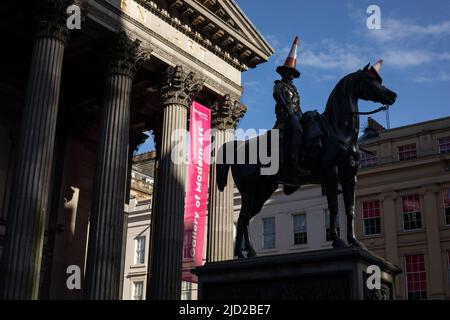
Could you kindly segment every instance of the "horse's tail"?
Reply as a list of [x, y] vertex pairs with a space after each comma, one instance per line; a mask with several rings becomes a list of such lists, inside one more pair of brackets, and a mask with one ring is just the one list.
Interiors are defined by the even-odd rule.
[[227, 184], [229, 168], [230, 168], [230, 165], [226, 163], [217, 163], [216, 166], [216, 170], [217, 184], [218, 188], [221, 192], [224, 191], [225, 188]]

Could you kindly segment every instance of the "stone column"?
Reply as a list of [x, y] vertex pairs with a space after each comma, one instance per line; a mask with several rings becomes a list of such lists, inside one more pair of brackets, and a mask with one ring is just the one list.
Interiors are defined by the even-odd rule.
[[[393, 191], [381, 195], [383, 226], [383, 230], [385, 238], [386, 254], [386, 259], [390, 262], [398, 266], [402, 266], [399, 255], [398, 244], [398, 238], [399, 227], [397, 223], [397, 220], [400, 216], [399, 212], [396, 209], [396, 201], [398, 198], [398, 193]], [[396, 277], [395, 281], [396, 291], [396, 299], [402, 299], [402, 289], [403, 287], [400, 281], [400, 277]]]
[[421, 195], [423, 195], [424, 205], [422, 206], [423, 210], [423, 216], [425, 223], [427, 238], [428, 257], [426, 258], [426, 262], [428, 262], [427, 271], [429, 282], [429, 299], [445, 299], [445, 293], [444, 284], [442, 280], [444, 273], [442, 259], [439, 224], [440, 218], [438, 215], [442, 213], [438, 209], [437, 203], [438, 199], [439, 188], [436, 184], [435, 186], [428, 186], [422, 189]]
[[106, 299], [119, 299], [121, 255], [124, 207], [126, 183], [129, 134], [130, 108], [130, 100], [133, 77], [141, 61], [149, 58], [149, 51], [141, 48], [139, 40], [131, 41], [125, 33], [121, 32], [118, 36], [116, 44], [112, 49], [108, 67], [104, 92], [95, 176], [89, 237], [86, 276], [84, 290], [84, 298], [93, 300]]
[[172, 151], [176, 151], [175, 159], [181, 161], [180, 156], [184, 156], [186, 152], [184, 144], [181, 139], [174, 141], [173, 134], [178, 130], [187, 128], [188, 111], [192, 100], [202, 89], [201, 81], [195, 78], [194, 73], [185, 73], [181, 66], [168, 67], [162, 86], [161, 92], [164, 109], [161, 142], [159, 149], [159, 155], [154, 203], [154, 211], [152, 217], [152, 229], [151, 260], [149, 266], [149, 287], [147, 299], [152, 300], [179, 300], [181, 295], [181, 286], [183, 247], [184, 208], [185, 192], [185, 164], [172, 162]]
[[234, 140], [234, 131], [239, 121], [246, 112], [246, 107], [237, 101], [231, 99], [230, 95], [226, 95], [224, 101], [211, 104], [212, 116], [212, 128], [215, 129], [213, 133], [213, 148], [212, 161], [210, 180], [210, 191], [208, 217], [208, 230], [207, 261], [210, 262], [232, 260], [234, 256], [234, 243], [233, 234], [234, 224], [233, 220], [234, 210], [233, 212], [234, 183], [232, 179], [231, 172], [229, 172], [227, 186], [223, 192], [219, 191], [217, 186], [216, 169], [215, 165], [217, 161], [218, 153], [222, 145], [230, 141]]
[[57, 0], [42, 1], [39, 7], [42, 11], [37, 22], [38, 28], [34, 43], [27, 86], [17, 150], [17, 161], [14, 173], [8, 210], [6, 234], [0, 283], [0, 299], [37, 299], [38, 293], [48, 196], [53, 156], [63, 60], [64, 52], [70, 31], [66, 27], [66, 11], [69, 1]]

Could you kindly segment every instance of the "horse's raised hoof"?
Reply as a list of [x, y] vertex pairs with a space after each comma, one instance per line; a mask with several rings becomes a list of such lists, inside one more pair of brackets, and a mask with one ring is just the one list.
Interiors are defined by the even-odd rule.
[[362, 249], [366, 251], [368, 251], [368, 250], [364, 244], [359, 241], [355, 238], [351, 237], [353, 238], [349, 238], [348, 241], [351, 246], [356, 247]]
[[347, 247], [346, 243], [341, 239], [339, 238], [335, 240], [334, 240], [332, 244], [333, 248], [337, 249], [338, 248], [342, 248]]

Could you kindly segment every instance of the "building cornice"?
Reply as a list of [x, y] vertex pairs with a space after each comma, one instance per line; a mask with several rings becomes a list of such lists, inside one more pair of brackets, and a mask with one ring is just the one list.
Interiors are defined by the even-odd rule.
[[[179, 55], [191, 61], [200, 68], [217, 77], [221, 81], [219, 82], [207, 76], [204, 83], [223, 94], [230, 91], [230, 87], [237, 92], [232, 94], [233, 99], [239, 99], [243, 89], [240, 85], [232, 81], [212, 67], [183, 50], [153, 30], [129, 16], [105, 0], [98, 0], [94, 2], [102, 7], [118, 16], [109, 14], [103, 10], [96, 6], [91, 4], [89, 7], [88, 17], [95, 21], [100, 21], [111, 30], [118, 32], [125, 29], [124, 24], [119, 22], [119, 18], [130, 23], [149, 35], [152, 38], [157, 40], [169, 48], [169, 51], [157, 45], [157, 41], [152, 44], [152, 55], [160, 59], [163, 57], [174, 65], [186, 65], [176, 56]], [[191, 67], [186, 66], [186, 71], [197, 71]], [[126, 29], [127, 34], [132, 34], [136, 32]], [[135, 33], [133, 37], [140, 38]]]
[[[189, 37], [241, 71], [246, 71], [249, 67], [253, 68], [257, 65], [267, 61], [269, 57], [273, 54], [273, 50], [264, 38], [257, 32], [253, 32], [253, 37], [259, 38], [258, 45], [251, 41], [241, 32], [220, 18], [218, 14], [225, 14], [224, 1], [203, 1], [204, 3], [208, 2], [216, 4], [221, 7], [214, 13], [203, 4], [196, 0], [177, 0], [169, 1], [169, 11], [161, 7], [155, 2], [150, 0], [136, 0], [136, 2]], [[244, 15], [240, 24], [247, 22], [246, 27], [255, 30], [253, 26]], [[229, 22], [233, 23], [239, 19], [235, 16], [230, 16]], [[189, 24], [182, 22], [181, 18], [189, 20]]]

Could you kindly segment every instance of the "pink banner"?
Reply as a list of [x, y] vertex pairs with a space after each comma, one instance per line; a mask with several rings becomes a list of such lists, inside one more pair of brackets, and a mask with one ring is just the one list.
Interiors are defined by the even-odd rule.
[[190, 272], [192, 268], [203, 265], [203, 257], [208, 196], [209, 181], [210, 145], [211, 139], [210, 135], [211, 115], [211, 110], [196, 102], [192, 103], [190, 117], [189, 142], [189, 154], [187, 170], [187, 185], [185, 202], [184, 225], [184, 241], [183, 264], [183, 281], [193, 282], [197, 282], [197, 277]]

